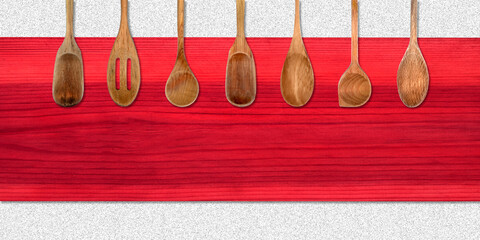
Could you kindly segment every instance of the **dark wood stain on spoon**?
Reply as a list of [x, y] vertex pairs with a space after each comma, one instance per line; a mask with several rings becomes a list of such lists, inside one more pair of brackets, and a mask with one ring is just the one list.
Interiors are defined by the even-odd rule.
[[427, 66], [418, 44], [417, 37], [417, 26], [418, 16], [417, 12], [418, 6], [417, 0], [411, 0], [411, 31], [410, 42], [405, 54], [399, 66], [397, 74], [397, 84], [399, 95], [402, 101], [407, 107], [414, 108], [422, 104], [425, 99], [428, 92], [429, 82], [429, 75]]
[[76, 105], [82, 100], [84, 91], [83, 61], [82, 60], [81, 52], [73, 36], [73, 0], [66, 0], [66, 36], [62, 44], [57, 53], [55, 64], [52, 89], [54, 101], [61, 106], [68, 107]]
[[236, 0], [237, 8], [237, 35], [234, 43], [229, 52], [226, 74], [226, 96], [228, 101], [233, 105], [239, 107], [246, 107], [252, 104], [255, 99], [256, 93], [256, 75], [255, 62], [253, 58], [253, 54], [246, 41], [244, 30], [245, 0]]

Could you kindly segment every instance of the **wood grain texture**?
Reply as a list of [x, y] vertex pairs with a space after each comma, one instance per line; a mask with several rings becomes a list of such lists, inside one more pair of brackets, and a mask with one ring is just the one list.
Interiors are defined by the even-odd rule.
[[73, 0], [66, 0], [66, 35], [64, 40], [57, 53], [55, 63], [52, 87], [53, 97], [54, 101], [61, 106], [68, 107], [76, 105], [82, 100], [84, 91], [83, 61], [81, 52], [77, 44], [76, 44], [73, 32]]
[[295, 16], [294, 33], [290, 47], [282, 70], [281, 81], [280, 85], [283, 98], [290, 105], [294, 107], [301, 107], [308, 103], [313, 93], [314, 83], [314, 76], [313, 69], [302, 39], [300, 23], [300, 5], [299, 0], [296, 0], [295, 5]]
[[351, 0], [352, 19], [351, 56], [351, 64], [339, 80], [338, 89], [338, 96], [339, 106], [344, 107], [360, 107], [367, 103], [371, 96], [372, 92], [371, 83], [366, 73], [360, 66], [358, 56], [358, 0]]
[[417, 23], [418, 17], [417, 13], [418, 9], [418, 5], [417, 0], [411, 0], [411, 33], [410, 42], [403, 58], [399, 66], [397, 74], [397, 85], [400, 98], [407, 107], [414, 108], [419, 106], [425, 99], [428, 92], [429, 78], [428, 68], [424, 58], [419, 47], [417, 37]]
[[199, 92], [199, 84], [187, 62], [185, 54], [184, 41], [184, 0], [178, 0], [177, 8], [178, 14], [178, 42], [177, 57], [175, 65], [165, 87], [165, 94], [170, 103], [178, 107], [187, 107], [194, 103], [198, 96]]
[[[135, 44], [131, 35], [128, 24], [128, 0], [121, 0], [121, 21], [118, 35], [111, 51], [107, 69], [107, 84], [110, 95], [113, 101], [120, 106], [127, 107], [131, 105], [135, 100], [140, 89], [141, 75], [139, 59]], [[120, 69], [118, 79], [119, 77], [119, 86], [117, 89], [116, 76], [116, 65], [118, 59]], [[128, 62], [130, 62], [130, 76], [128, 76]], [[128, 80], [130, 83], [130, 87], [128, 87]]]
[[236, 0], [237, 16], [237, 35], [234, 43], [228, 52], [228, 56], [225, 85], [226, 98], [231, 104], [237, 107], [248, 107], [254, 102], [256, 95], [256, 68], [253, 54], [245, 38], [245, 32], [244, 28], [245, 24], [245, 0]]
[[119, 109], [111, 100], [105, 82], [108, 58], [114, 39], [76, 38], [83, 52], [85, 75], [85, 95], [83, 101], [73, 108], [61, 108], [51, 100], [51, 82], [56, 51], [63, 38], [0, 38], [0, 200], [141, 201], [161, 200], [306, 201], [480, 201], [480, 69], [476, 64], [480, 59], [480, 39], [419, 39], [425, 59], [429, 64], [431, 83], [426, 101], [417, 109], [406, 108], [399, 99], [396, 84], [396, 71], [409, 39], [359, 39], [362, 67], [369, 73], [374, 90], [371, 100], [362, 108], [338, 108], [337, 82], [350, 60], [350, 38], [304, 39], [315, 74], [315, 91], [309, 103], [301, 109], [289, 107], [283, 100], [278, 82], [291, 39], [287, 38], [261, 39], [247, 39], [256, 58], [258, 72], [258, 93], [255, 103], [248, 108], [237, 108], [226, 102], [224, 89], [225, 67], [233, 38], [186, 38], [189, 63], [202, 87], [198, 100], [189, 108], [173, 108], [162, 92], [176, 58], [177, 38], [135, 38], [142, 65], [142, 90], [133, 106]]

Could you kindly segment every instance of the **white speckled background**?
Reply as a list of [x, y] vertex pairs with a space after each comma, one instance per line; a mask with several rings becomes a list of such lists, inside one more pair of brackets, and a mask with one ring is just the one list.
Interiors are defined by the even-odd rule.
[[[480, 239], [480, 203], [247, 203], [76, 203], [21, 203], [1, 202], [0, 207], [0, 239], [476, 239]], [[64, 0], [0, 0], [0, 37], [62, 37], [65, 31], [65, 13]], [[419, 0], [419, 37], [480, 37], [480, 2], [476, 0]], [[409, 37], [410, 0], [360, 0], [360, 37]], [[186, 0], [186, 37], [235, 37], [235, 0]], [[301, 0], [303, 37], [350, 37], [350, 0]], [[291, 37], [293, 29], [294, 0], [246, 0], [246, 37]], [[130, 0], [130, 27], [134, 37], [176, 37], [176, 0]], [[75, 36], [80, 37], [115, 37], [118, 30], [120, 14], [120, 0], [75, 0]]]
[[219, 239], [433, 239], [480, 239], [480, 205], [475, 203], [220, 203], [4, 203], [0, 204], [0, 239], [7, 239]]
[[[65, 0], [0, 0], [0, 37], [28, 36], [33, 37], [62, 37], [65, 32]], [[419, 37], [480, 37], [480, 4], [478, 0], [419, 0]], [[359, 0], [359, 37], [409, 37], [410, 7], [410, 0]], [[185, 27], [186, 37], [234, 37], [236, 33], [236, 5], [234, 0], [186, 0]], [[350, 0], [301, 0], [301, 18], [304, 37], [350, 37]], [[246, 0], [246, 37], [291, 37], [293, 33], [294, 7], [294, 0]], [[176, 0], [129, 0], [130, 29], [134, 37], [177, 37]], [[120, 0], [75, 0], [75, 36], [80, 37], [115, 37], [118, 31], [120, 18]]]

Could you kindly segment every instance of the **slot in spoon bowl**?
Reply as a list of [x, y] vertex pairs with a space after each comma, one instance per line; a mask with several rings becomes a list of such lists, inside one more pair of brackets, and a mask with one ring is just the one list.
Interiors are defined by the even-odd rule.
[[[116, 104], [122, 107], [126, 107], [132, 104], [136, 98], [139, 92], [141, 79], [140, 74], [140, 65], [138, 56], [134, 42], [129, 30], [128, 21], [128, 0], [121, 0], [121, 19], [120, 28], [109, 58], [107, 73], [107, 83], [109, 92], [112, 99]], [[116, 64], [117, 58], [120, 62], [120, 74], [119, 78], [120, 80], [119, 87], [117, 90], [116, 75]], [[129, 59], [131, 64], [130, 77], [130, 90], [128, 87], [128, 83], [127, 68], [128, 61]]]

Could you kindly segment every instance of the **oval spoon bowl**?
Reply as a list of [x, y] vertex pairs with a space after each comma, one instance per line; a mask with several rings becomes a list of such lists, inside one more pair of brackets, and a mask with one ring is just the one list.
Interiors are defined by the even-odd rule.
[[256, 78], [254, 61], [252, 57], [242, 52], [237, 52], [230, 56], [227, 64], [226, 87], [226, 95], [228, 100], [232, 105], [240, 107], [245, 107], [251, 105], [255, 99], [256, 87]]
[[[128, 24], [128, 0], [121, 0], [121, 17], [120, 28], [112, 49], [108, 63], [107, 72], [107, 84], [110, 95], [112, 99], [118, 106], [127, 107], [133, 104], [140, 90], [141, 78], [140, 64], [138, 55], [132, 36], [131, 36]], [[116, 76], [116, 66], [117, 60], [120, 60], [119, 69], [119, 85], [117, 89]], [[130, 60], [130, 88], [128, 88], [128, 60]]]
[[340, 107], [360, 107], [366, 104], [370, 99], [372, 92], [372, 88], [370, 80], [367, 75], [360, 66], [358, 55], [358, 0], [351, 0], [352, 12], [352, 26], [351, 49], [351, 63], [349, 67], [342, 76], [339, 81], [338, 88], [338, 98]]
[[81, 102], [84, 92], [84, 85], [83, 62], [80, 49], [76, 43], [73, 32], [73, 0], [66, 0], [66, 35], [64, 40], [57, 52], [54, 69], [52, 91], [53, 98], [55, 103], [63, 107], [70, 107], [76, 105]]
[[294, 32], [289, 50], [285, 61], [282, 70], [280, 85], [282, 96], [286, 103], [293, 107], [301, 107], [308, 103], [313, 94], [314, 84], [314, 75], [312, 66], [304, 45], [301, 32], [300, 19], [300, 0], [295, 0], [295, 11]]
[[423, 102], [426, 97], [428, 92], [429, 82], [429, 75], [426, 63], [419, 49], [414, 48], [408, 50], [400, 64], [397, 74], [397, 84], [399, 95], [401, 100], [407, 107], [414, 108], [419, 106]]
[[62, 106], [68, 107], [73, 106], [77, 104], [82, 100], [83, 96], [84, 89], [83, 78], [83, 67], [82, 60], [78, 56], [74, 54], [68, 53], [61, 55], [55, 67], [53, 93], [54, 101], [58, 104]]
[[288, 55], [285, 61], [281, 77], [281, 92], [284, 99], [288, 104], [294, 107], [300, 107], [305, 105], [309, 101], [313, 94], [314, 82], [314, 76], [311, 64], [309, 58], [303, 55], [299, 54], [292, 54]]
[[199, 91], [199, 86], [198, 82], [193, 73], [186, 71], [182, 72], [177, 72], [171, 75], [167, 81], [166, 90], [166, 96], [169, 102], [178, 107], [187, 107], [194, 103], [198, 97]]
[[363, 71], [359, 71], [353, 72], [348, 71], [341, 77], [338, 88], [339, 94], [339, 102], [340, 106], [345, 107], [355, 107], [364, 105], [371, 97], [371, 84], [369, 79], [367, 75]]
[[177, 26], [178, 38], [177, 57], [175, 65], [167, 81], [165, 92], [167, 99], [172, 105], [179, 107], [187, 107], [193, 104], [197, 99], [199, 92], [199, 84], [197, 80], [189, 66], [185, 56], [184, 39], [184, 0], [177, 0]]
[[397, 85], [399, 96], [404, 105], [410, 108], [415, 108], [421, 105], [424, 101], [427, 95], [429, 86], [429, 75], [427, 65], [418, 44], [417, 33], [417, 14], [418, 5], [417, 0], [411, 0], [411, 11], [410, 42], [403, 58], [399, 66], [397, 74]]
[[253, 54], [246, 40], [244, 27], [245, 15], [245, 0], [236, 0], [237, 20], [237, 35], [233, 44], [229, 51], [226, 71], [225, 90], [227, 99], [233, 106], [240, 107], [245, 107], [249, 106], [254, 102], [256, 95], [256, 69]]

